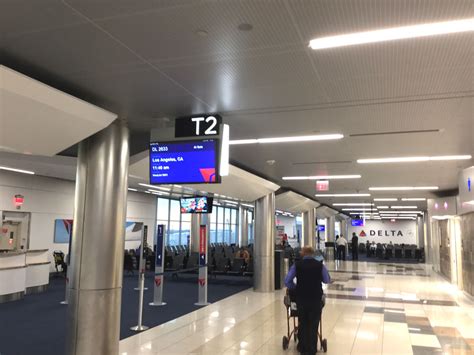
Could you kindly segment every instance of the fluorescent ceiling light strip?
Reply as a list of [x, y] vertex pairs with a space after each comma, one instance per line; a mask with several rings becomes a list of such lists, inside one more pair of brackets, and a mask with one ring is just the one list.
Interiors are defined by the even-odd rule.
[[341, 134], [323, 134], [319, 135], [298, 136], [284, 137], [261, 138], [253, 139], [230, 140], [229, 145], [253, 144], [281, 143], [294, 142], [318, 141], [325, 140], [332, 140], [341, 139], [345, 137]]
[[375, 206], [379, 209], [387, 209], [390, 207], [388, 206]]
[[418, 208], [418, 206], [391, 206], [391, 209], [414, 209]]
[[132, 191], [137, 192], [138, 190], [134, 188], [128, 188], [129, 191]]
[[361, 175], [328, 175], [326, 176], [292, 176], [282, 177], [283, 180], [325, 180], [344, 179], [356, 179], [361, 178]]
[[169, 188], [158, 186], [148, 184], [140, 183], [138, 184], [141, 186], [148, 187], [154, 189], [156, 189], [166, 191], [171, 191], [171, 189]]
[[423, 190], [437, 190], [440, 188], [436, 186], [422, 186], [420, 187], [370, 187], [369, 190], [372, 191], [404, 191]]
[[162, 191], [158, 191], [150, 189], [147, 191], [149, 191], [153, 194], [158, 195], [170, 195], [170, 193]]
[[400, 200], [405, 201], [426, 201], [426, 198], [403, 198]]
[[378, 213], [392, 213], [403, 214], [407, 214], [424, 213], [421, 211], [397, 211], [387, 210], [385, 211], [381, 211]]
[[375, 198], [374, 201], [398, 201], [398, 198]]
[[347, 194], [341, 193], [343, 194], [317, 194], [314, 196], [319, 197], [367, 197], [371, 196], [371, 195], [367, 193], [363, 193]]
[[455, 155], [451, 156], [436, 156], [428, 157], [430, 156], [407, 157], [400, 157], [382, 158], [360, 159], [357, 160], [357, 163], [362, 164], [391, 163], [417, 162], [438, 161], [461, 160], [468, 160], [473, 157], [470, 155]]
[[369, 208], [343, 208], [342, 211], [359, 211], [374, 212], [378, 212], [375, 209], [373, 210]]
[[375, 204], [371, 203], [334, 203], [333, 206], [372, 206]]
[[241, 205], [246, 207], [253, 208], [254, 208], [254, 205], [246, 204], [242, 203]]
[[0, 170], [2, 170], [14, 172], [26, 174], [33, 175], [35, 174], [35, 172], [26, 170], [13, 168], [2, 166], [0, 166]]
[[474, 18], [467, 19], [432, 23], [398, 27], [361, 32], [317, 38], [310, 41], [309, 46], [314, 50], [364, 44], [413, 38], [430, 36], [463, 32], [474, 31]]

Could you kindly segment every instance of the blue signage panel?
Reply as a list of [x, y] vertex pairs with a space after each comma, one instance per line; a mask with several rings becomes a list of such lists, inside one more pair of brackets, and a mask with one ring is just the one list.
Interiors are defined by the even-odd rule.
[[364, 220], [362, 219], [352, 219], [351, 222], [352, 226], [364, 226]]
[[162, 267], [163, 263], [163, 254], [162, 256], [163, 251], [164, 233], [164, 225], [160, 224], [159, 223], [157, 230], [156, 254], [155, 266], [158, 267]]
[[318, 231], [320, 232], [324, 232], [325, 230], [325, 225], [318, 225]]
[[150, 184], [208, 183], [219, 183], [220, 179], [218, 169], [218, 141], [214, 139], [207, 139], [205, 140], [182, 141], [172, 142], [154, 142], [150, 143]]

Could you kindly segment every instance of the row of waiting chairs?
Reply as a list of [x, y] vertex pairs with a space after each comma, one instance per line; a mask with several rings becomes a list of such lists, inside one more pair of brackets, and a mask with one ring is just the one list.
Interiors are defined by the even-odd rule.
[[389, 259], [393, 258], [398, 259], [410, 259], [423, 260], [424, 256], [424, 248], [419, 248], [415, 245], [403, 245], [397, 244], [389, 245], [378, 243], [375, 250], [371, 249], [367, 249], [366, 244], [361, 243], [359, 246], [359, 252], [366, 253], [367, 257], [374, 257], [382, 259]]

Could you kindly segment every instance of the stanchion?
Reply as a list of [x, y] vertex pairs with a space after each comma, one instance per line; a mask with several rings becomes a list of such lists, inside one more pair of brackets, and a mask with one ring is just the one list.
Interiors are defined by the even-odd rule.
[[61, 301], [60, 304], [64, 305], [68, 305], [69, 295], [70, 291], [69, 290], [69, 279], [68, 275], [69, 271], [69, 267], [67, 273], [66, 271], [66, 276], [65, 278], [66, 282], [65, 293], [65, 297], [64, 301]]
[[[143, 274], [146, 266], [145, 262], [144, 253], [145, 244], [147, 240], [147, 230], [148, 226], [144, 225], [143, 227], [142, 238], [141, 244], [139, 252], [139, 269], [138, 286], [133, 290], [140, 291], [141, 283], [140, 275], [143, 271]], [[142, 290], [148, 290], [145, 286]]]
[[164, 267], [164, 263], [163, 259], [165, 254], [164, 251], [164, 243], [165, 227], [162, 223], [157, 226], [156, 251], [155, 264], [154, 293], [153, 302], [149, 303], [150, 306], [163, 306], [167, 304], [163, 300], [163, 295], [164, 273], [163, 275]]
[[139, 279], [140, 279], [139, 296], [138, 320], [138, 325], [135, 326], [130, 328], [132, 331], [136, 331], [138, 332], [143, 331], [149, 329], [149, 327], [147, 326], [142, 325], [143, 308], [144, 288], [144, 282], [145, 278], [144, 277], [144, 271], [143, 273], [141, 269]]
[[[207, 302], [207, 285], [208, 281], [207, 250], [208, 250], [207, 243], [208, 238], [207, 237], [208, 228], [207, 227], [208, 217], [203, 214], [199, 231], [199, 266], [198, 289], [198, 302], [194, 304], [197, 306], [205, 306], [211, 304]], [[202, 223], [204, 219], [205, 223]]]

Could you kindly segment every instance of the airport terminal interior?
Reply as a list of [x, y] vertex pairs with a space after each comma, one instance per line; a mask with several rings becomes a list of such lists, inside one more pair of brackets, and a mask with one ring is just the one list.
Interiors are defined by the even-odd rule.
[[468, 0], [0, 0], [0, 355], [171, 355], [292, 354], [375, 355], [474, 354], [474, 110], [473, 61], [474, 1]]

